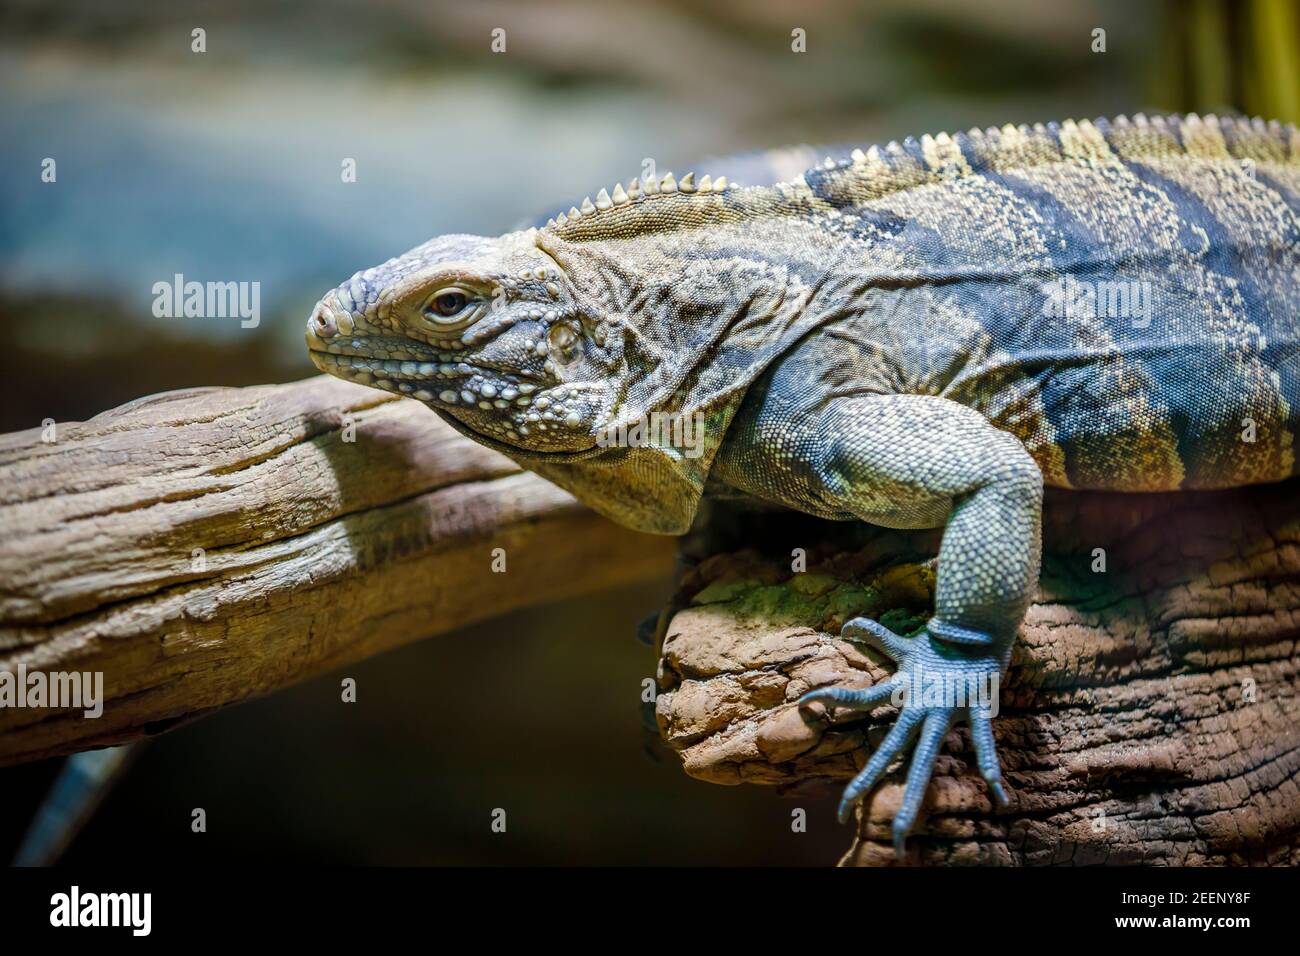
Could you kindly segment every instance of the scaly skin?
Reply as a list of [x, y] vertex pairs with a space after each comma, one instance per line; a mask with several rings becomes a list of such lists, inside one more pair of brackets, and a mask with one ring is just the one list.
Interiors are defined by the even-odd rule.
[[[980, 769], [994, 796], [1005, 801], [988, 710], [951, 690], [998, 680], [1037, 582], [1042, 485], [1124, 491], [1213, 488], [1284, 479], [1297, 471], [1293, 443], [1300, 421], [1300, 142], [1293, 126], [1193, 116], [1021, 126], [889, 144], [774, 186], [743, 188], [691, 177], [617, 186], [541, 227], [499, 237], [445, 236], [356, 276], [322, 299], [307, 326], [312, 359], [326, 372], [422, 400], [460, 431], [513, 457], [615, 520], [650, 533], [684, 533], [707, 486], [831, 518], [910, 528], [946, 526], [940, 551], [935, 615], [920, 633], [903, 638], [862, 617], [847, 623], [844, 636], [870, 641], [900, 664], [894, 679], [866, 690], [815, 689], [803, 701], [867, 709], [890, 699], [902, 706], [896, 726], [845, 793], [841, 816], [872, 789], [912, 735], [918, 738], [894, 832], [898, 849], [917, 817], [940, 743], [955, 719], [970, 720]], [[612, 447], [603, 439], [656, 413], [699, 417], [704, 441], [688, 451], [663, 438]]]

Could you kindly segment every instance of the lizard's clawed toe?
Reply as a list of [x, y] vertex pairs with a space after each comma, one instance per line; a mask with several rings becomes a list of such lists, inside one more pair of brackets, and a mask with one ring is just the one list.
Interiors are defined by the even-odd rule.
[[899, 822], [895, 821], [893, 828], [893, 846], [896, 859], [901, 860], [905, 858], [906, 850], [905, 851], [906, 838], [908, 834], [908, 829], [899, 826]]
[[856, 689], [832, 686], [814, 689], [801, 696], [797, 702], [800, 707], [819, 702], [828, 705], [860, 710], [870, 708], [885, 702], [899, 685], [897, 681], [891, 679], [866, 688]]
[[864, 617], [857, 617], [846, 622], [841, 631], [841, 637], [847, 640], [868, 644], [886, 655], [897, 663], [902, 663], [916, 646], [913, 639], [897, 634], [877, 621]]

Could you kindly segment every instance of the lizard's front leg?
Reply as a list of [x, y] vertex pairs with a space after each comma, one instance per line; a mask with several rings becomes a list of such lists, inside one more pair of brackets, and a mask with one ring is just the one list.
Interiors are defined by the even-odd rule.
[[931, 396], [873, 396], [836, 399], [824, 408], [819, 421], [799, 423], [797, 431], [817, 428], [817, 440], [798, 442], [823, 489], [822, 510], [838, 506], [870, 522], [896, 527], [930, 527], [946, 522], [939, 555], [934, 616], [922, 630], [905, 638], [864, 617], [845, 624], [844, 636], [868, 641], [898, 663], [898, 672], [886, 682], [861, 691], [827, 687], [807, 693], [800, 701], [866, 709], [891, 700], [901, 708], [895, 726], [845, 792], [840, 811], [841, 821], [880, 780], [891, 761], [916, 739], [902, 804], [892, 827], [898, 853], [919, 812], [940, 745], [955, 720], [969, 720], [980, 771], [997, 801], [1006, 803], [990, 720], [1015, 635], [1038, 582], [1042, 474], [1021, 443], [963, 405]]

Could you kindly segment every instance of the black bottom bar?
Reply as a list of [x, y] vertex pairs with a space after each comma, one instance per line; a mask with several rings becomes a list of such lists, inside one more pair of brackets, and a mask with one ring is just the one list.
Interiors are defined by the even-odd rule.
[[[991, 944], [1008, 931], [1021, 938], [1088, 940], [1195, 933], [1226, 944], [1256, 929], [1276, 933], [1295, 925], [1297, 878], [1291, 869], [807, 870], [530, 870], [264, 869], [156, 873], [101, 870], [7, 870], [0, 888], [0, 922], [8, 944], [36, 936], [132, 941], [147, 922], [148, 938], [170, 941], [257, 941], [275, 939], [336, 944], [347, 939], [374, 941], [399, 934], [471, 932], [483, 943], [561, 933], [570, 939], [609, 932], [609, 919], [633, 934], [639, 929], [664, 943], [689, 926], [702, 934], [775, 934], [781, 939], [867, 941], [897, 935], [936, 946], [946, 936]], [[117, 920], [117, 926], [69, 925]], [[1026, 937], [1025, 931], [1041, 930], [1053, 936]]]

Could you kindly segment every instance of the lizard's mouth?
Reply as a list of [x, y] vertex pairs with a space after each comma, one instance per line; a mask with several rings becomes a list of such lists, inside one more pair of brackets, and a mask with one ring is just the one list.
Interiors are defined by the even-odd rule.
[[369, 375], [373, 378], [391, 379], [397, 381], [454, 382], [476, 375], [504, 380], [508, 372], [509, 377], [531, 385], [529, 393], [541, 385], [530, 375], [516, 370], [508, 370], [483, 362], [470, 363], [456, 357], [443, 355], [418, 356], [409, 352], [398, 353], [398, 357], [380, 358], [358, 351], [339, 349], [328, 351], [310, 347], [309, 356], [319, 370], [353, 380]]
[[318, 310], [307, 325], [307, 347], [312, 363], [321, 371], [347, 381], [415, 399], [432, 409], [459, 431], [506, 454], [556, 460], [584, 457], [600, 450], [585, 426], [592, 410], [584, 385], [559, 382], [534, 370], [501, 366], [481, 355], [467, 356], [461, 346], [390, 335], [363, 334], [350, 328], [340, 334], [328, 311]]
[[[309, 349], [314, 364], [322, 371], [345, 380], [413, 398], [462, 421], [473, 431], [508, 442], [518, 441], [531, 433], [551, 428], [531, 406], [536, 397], [539, 409], [547, 409], [555, 399], [543, 396], [543, 385], [486, 365], [457, 362], [374, 358], [364, 355]], [[556, 412], [544, 412], [545, 418], [553, 420]]]
[[[414, 398], [426, 404], [457, 430], [480, 443], [508, 455], [555, 461], [580, 460], [602, 451], [592, 440], [550, 448], [537, 442], [537, 423], [532, 421], [532, 402], [540, 386], [531, 382], [509, 382], [501, 378], [499, 370], [460, 363], [453, 365], [449, 375], [441, 375], [440, 363], [392, 359], [382, 359], [310, 349], [309, 354], [317, 368], [336, 377]], [[492, 384], [493, 394], [485, 398], [483, 384]], [[530, 433], [534, 436], [531, 442], [525, 440]]]

